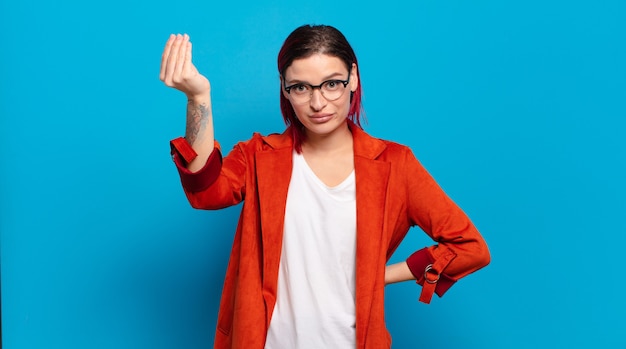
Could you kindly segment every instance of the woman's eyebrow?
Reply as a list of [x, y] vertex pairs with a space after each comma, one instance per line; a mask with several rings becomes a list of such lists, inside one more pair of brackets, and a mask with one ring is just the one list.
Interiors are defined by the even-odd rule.
[[[342, 78], [343, 74], [338, 72], [335, 72], [323, 78], [321, 82], [319, 83], [330, 80], [340, 78]], [[304, 80], [296, 79], [290, 79], [286, 81], [287, 85], [298, 84], [298, 83], [311, 84], [310, 82]]]

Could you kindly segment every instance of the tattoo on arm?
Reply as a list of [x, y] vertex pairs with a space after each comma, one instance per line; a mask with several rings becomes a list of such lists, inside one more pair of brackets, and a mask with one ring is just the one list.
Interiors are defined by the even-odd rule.
[[197, 139], [198, 135], [206, 129], [206, 127], [209, 115], [209, 109], [206, 104], [197, 104], [190, 100], [187, 105], [187, 116], [186, 131], [185, 138], [189, 144], [193, 144]]

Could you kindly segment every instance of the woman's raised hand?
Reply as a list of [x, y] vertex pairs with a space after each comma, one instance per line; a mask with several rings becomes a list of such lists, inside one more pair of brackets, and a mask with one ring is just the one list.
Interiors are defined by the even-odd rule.
[[180, 34], [176, 35], [172, 34], [167, 41], [162, 56], [160, 74], [160, 80], [168, 86], [179, 90], [186, 94], [189, 99], [210, 95], [210, 83], [208, 79], [199, 73], [197, 69], [192, 62], [192, 45], [187, 34], [182, 35]]

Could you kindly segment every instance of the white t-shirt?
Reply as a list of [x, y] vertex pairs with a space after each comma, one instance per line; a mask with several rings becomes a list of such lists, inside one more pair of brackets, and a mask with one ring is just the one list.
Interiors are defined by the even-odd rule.
[[356, 348], [355, 328], [356, 324], [355, 293], [356, 225], [356, 196], [354, 171], [340, 184], [334, 187], [328, 187], [314, 174], [302, 155], [294, 153], [293, 170], [287, 198], [283, 241], [278, 279], [277, 300], [272, 316], [265, 349], [291, 349]]

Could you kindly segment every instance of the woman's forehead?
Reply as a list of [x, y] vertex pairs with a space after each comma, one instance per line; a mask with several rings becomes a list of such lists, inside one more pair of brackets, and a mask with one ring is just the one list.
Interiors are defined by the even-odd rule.
[[310, 81], [320, 79], [324, 79], [336, 75], [346, 75], [348, 72], [344, 62], [338, 57], [318, 53], [308, 57], [294, 60], [290, 66], [285, 70], [285, 79], [289, 80]]

